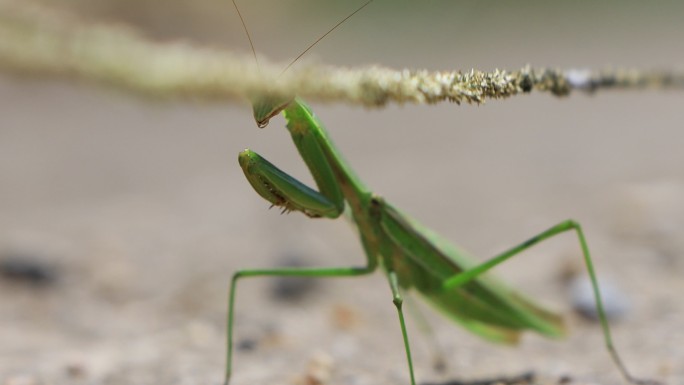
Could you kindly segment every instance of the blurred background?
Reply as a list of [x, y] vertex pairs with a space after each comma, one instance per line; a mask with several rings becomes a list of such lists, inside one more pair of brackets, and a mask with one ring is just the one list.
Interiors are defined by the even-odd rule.
[[[80, 383], [104, 384], [173, 383], [217, 384], [222, 381], [225, 352], [225, 310], [230, 276], [238, 269], [291, 265], [352, 266], [365, 260], [356, 235], [346, 221], [313, 220], [296, 213], [281, 215], [252, 191], [237, 164], [237, 153], [248, 146], [306, 182], [312, 181], [278, 117], [264, 130], [257, 129], [248, 103], [228, 105], [149, 101], [101, 87], [58, 80], [16, 78], [0, 74], [0, 341], [0, 378], [3, 384]], [[341, 105], [312, 105], [347, 159], [368, 186], [428, 226], [484, 260], [564, 219], [574, 218], [583, 224], [600, 277], [616, 291], [615, 303], [628, 303], [614, 323], [614, 336], [624, 360], [635, 374], [675, 384], [684, 382], [684, 304], [678, 294], [684, 292], [684, 131], [684, 95], [676, 92], [644, 91], [576, 95], [560, 100], [541, 93], [475, 106], [409, 106], [370, 110]], [[600, 69], [606, 67], [684, 70], [684, 3], [677, 1], [548, 2], [440, 1], [377, 0], [317, 46], [312, 55], [324, 63], [350, 66], [377, 64], [398, 68], [516, 70], [523, 66]], [[385, 278], [378, 273], [372, 277], [309, 282], [260, 279], [242, 282], [238, 295], [234, 384], [408, 384], [400, 331]], [[553, 379], [568, 376], [576, 383], [623, 384], [603, 347], [600, 326], [572, 311], [577, 300], [568, 285], [575, 273], [584, 274], [576, 238], [569, 233], [542, 244], [496, 270], [500, 277], [568, 317], [569, 339], [552, 342], [530, 334], [517, 349], [486, 344], [412, 300], [430, 319], [449, 366], [445, 375], [433, 372], [430, 342], [409, 318], [418, 381], [487, 378], [532, 370]], [[182, 40], [246, 53], [250, 49], [230, 0], [140, 1], [73, 0], [48, 2], [93, 22], [127, 24], [160, 41]], [[362, 2], [327, 0], [252, 0], [239, 3], [259, 53], [271, 59], [288, 61]]]

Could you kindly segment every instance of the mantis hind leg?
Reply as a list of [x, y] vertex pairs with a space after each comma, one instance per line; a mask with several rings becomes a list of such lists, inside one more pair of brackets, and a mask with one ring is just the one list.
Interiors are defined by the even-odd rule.
[[571, 220], [566, 220], [542, 232], [535, 236], [473, 268], [458, 274], [445, 281], [444, 288], [448, 290], [468, 283], [492, 268], [525, 250], [539, 243], [556, 235], [569, 231], [575, 231], [578, 237], [587, 271], [591, 281], [596, 307], [603, 332], [605, 345], [612, 359], [625, 379], [632, 384], [641, 385], [659, 385], [658, 381], [637, 379], [631, 375], [622, 361], [613, 343], [610, 329], [604, 309], [602, 297], [598, 286], [598, 282], [589, 249], [581, 226], [578, 222]]
[[369, 265], [362, 267], [322, 268], [316, 268], [304, 269], [300, 268], [278, 269], [248, 270], [239, 271], [234, 274], [231, 281], [228, 306], [227, 333], [227, 346], [226, 369], [224, 385], [229, 384], [232, 371], [233, 339], [234, 309], [236, 294], [237, 283], [240, 278], [262, 276], [286, 276], [309, 277], [345, 277], [365, 275], [372, 273], [375, 269], [375, 265], [369, 263]]

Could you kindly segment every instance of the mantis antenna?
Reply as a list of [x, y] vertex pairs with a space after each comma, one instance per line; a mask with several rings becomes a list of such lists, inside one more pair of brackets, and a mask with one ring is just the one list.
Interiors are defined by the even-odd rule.
[[[288, 70], [302, 57], [322, 40], [345, 22], [374, 1], [375, 0], [368, 0], [353, 12], [341, 20], [329, 30], [318, 38], [304, 50], [283, 69], [279, 76], [281, 76]], [[236, 0], [231, 0], [241, 21], [244, 30], [249, 42], [253, 56], [258, 68], [259, 65], [254, 44], [243, 17], [237, 5]]]
[[254, 45], [250, 34], [243, 17], [236, 3], [236, 0], [232, 0], [232, 2], [240, 19], [242, 25], [249, 42], [254, 59], [257, 66], [259, 69], [259, 64]]
[[344, 18], [324, 34], [317, 39], [311, 44], [295, 58], [292, 62], [287, 65], [280, 75], [281, 76], [294, 64], [311, 49], [318, 43], [328, 35], [349, 19], [359, 12], [375, 0], [369, 0], [353, 12]]
[[[295, 97], [291, 96], [280, 96], [274, 97], [266, 95], [258, 95], [255, 97], [251, 97], [254, 118], [257, 123], [258, 127], [263, 128], [267, 126], [271, 118], [277, 115], [289, 105]], [[353, 12], [341, 20], [324, 34], [318, 38], [312, 43], [285, 67], [279, 75], [279, 78], [288, 70], [303, 56], [322, 40], [346, 21], [375, 0], [368, 0]], [[253, 55], [258, 69], [259, 65], [254, 44], [245, 22], [239, 10], [235, 0], [231, 0], [240, 18], [244, 30], [248, 38]]]

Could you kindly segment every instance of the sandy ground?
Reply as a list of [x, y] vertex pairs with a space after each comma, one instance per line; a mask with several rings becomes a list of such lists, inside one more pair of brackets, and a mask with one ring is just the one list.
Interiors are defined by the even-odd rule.
[[[312, 220], [298, 214], [280, 215], [250, 189], [236, 163], [237, 152], [248, 146], [304, 180], [311, 181], [278, 118], [265, 130], [257, 130], [248, 105], [214, 106], [174, 103], [158, 104], [87, 85], [0, 77], [0, 257], [39, 261], [51, 275], [40, 284], [5, 277], [0, 282], [0, 384], [220, 384], [223, 375], [227, 285], [236, 269], [277, 266], [293, 261], [312, 266], [352, 266], [364, 261], [361, 247], [346, 221]], [[343, 106], [313, 106], [350, 163], [370, 187], [427, 225], [484, 259], [568, 217], [582, 222], [601, 277], [617, 286], [630, 302], [630, 310], [613, 325], [616, 344], [634, 374], [684, 385], [684, 279], [684, 113], [682, 93], [653, 92], [578, 95], [561, 101], [541, 94], [479, 106], [393, 107], [375, 112]], [[599, 68], [611, 64], [649, 68], [682, 68], [684, 44], [680, 17], [684, 7], [673, 1], [655, 9], [639, 2], [611, 2], [589, 9], [581, 5], [549, 6], [537, 1], [521, 8], [479, 8], [472, 3], [431, 2], [429, 6], [400, 1], [391, 14], [382, 0], [316, 51], [326, 62], [438, 68], [518, 68], [525, 64]], [[315, 384], [314, 376], [329, 384], [404, 384], [408, 382], [400, 333], [386, 280], [381, 274], [365, 278], [316, 281], [297, 298], [274, 294], [283, 282], [267, 278], [243, 282], [238, 298], [234, 384]], [[567, 375], [571, 384], [623, 384], [604, 349], [599, 326], [574, 314], [562, 275], [582, 265], [575, 237], [563, 234], [497, 269], [498, 275], [566, 316], [571, 334], [564, 341], [551, 341], [529, 334], [515, 349], [489, 345], [413, 301], [429, 318], [449, 365], [445, 375], [432, 370], [431, 346], [411, 317], [409, 322], [419, 383], [479, 379], [533, 371], [554, 384]], [[193, 9], [181, 2], [160, 10], [149, 4], [131, 9], [131, 3], [87, 5], [80, 11], [94, 19], [128, 20], [162, 39], [183, 38], [244, 49], [244, 40], [229, 5], [206, 0]], [[257, 1], [243, 12], [254, 20], [261, 7], [278, 7], [253, 31], [259, 50], [279, 59], [289, 57], [347, 10], [337, 3], [319, 19], [291, 24], [297, 12], [323, 12], [312, 4], [297, 10]]]

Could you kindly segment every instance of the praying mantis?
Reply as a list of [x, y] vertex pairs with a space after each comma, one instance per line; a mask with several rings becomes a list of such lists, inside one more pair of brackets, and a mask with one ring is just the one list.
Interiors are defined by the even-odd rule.
[[[331, 277], [352, 277], [368, 275], [380, 268], [386, 273], [403, 340], [411, 385], [416, 384], [409, 340], [403, 310], [403, 293], [414, 289], [430, 304], [451, 320], [484, 339], [504, 344], [515, 344], [523, 331], [532, 331], [551, 338], [560, 338], [566, 333], [561, 317], [511, 289], [490, 275], [489, 270], [545, 240], [566, 232], [572, 232], [576, 234], [592, 286], [607, 351], [625, 380], [633, 384], [658, 384], [654, 381], [636, 379], [628, 372], [613, 343], [588, 245], [580, 223], [573, 220], [565, 220], [513, 247], [481, 263], [419, 223], [372, 191], [358, 178], [334, 145], [323, 125], [305, 103], [297, 97], [288, 98], [258, 97], [253, 100], [253, 112], [256, 123], [261, 128], [265, 127], [271, 118], [282, 112], [287, 122], [287, 128], [300, 155], [313, 177], [318, 190], [308, 186], [286, 173], [252, 150], [246, 149], [239, 154], [238, 161], [248, 181], [258, 195], [285, 212], [300, 212], [309, 217], [336, 219], [348, 210], [366, 255], [366, 262], [364, 266], [331, 268], [281, 268], [237, 271], [232, 277], [228, 302], [227, 349], [225, 384], [229, 385], [232, 369], [234, 317], [237, 284], [241, 278], [263, 276]], [[301, 53], [286, 69], [330, 32], [373, 1], [369, 0]], [[242, 16], [233, 0], [248, 37], [256, 60], [256, 53]]]

